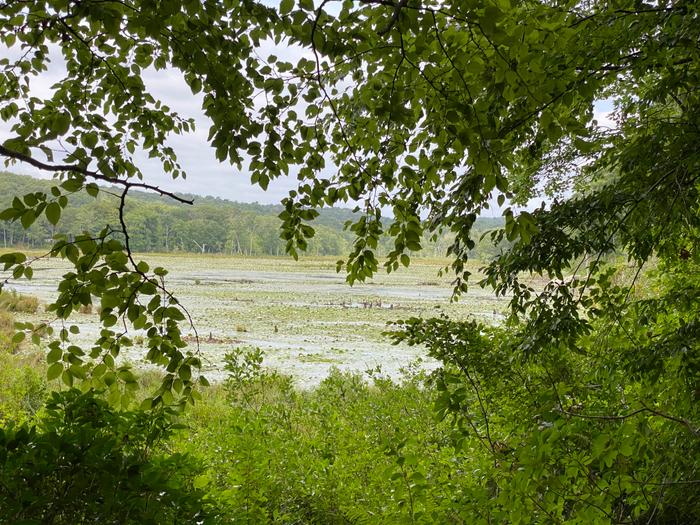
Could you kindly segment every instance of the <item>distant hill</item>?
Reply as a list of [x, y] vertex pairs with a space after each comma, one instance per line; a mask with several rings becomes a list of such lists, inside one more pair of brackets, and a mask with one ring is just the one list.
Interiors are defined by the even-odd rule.
[[[284, 255], [284, 243], [279, 236], [281, 206], [253, 203], [241, 203], [219, 198], [182, 194], [195, 200], [195, 206], [185, 205], [151, 193], [132, 191], [125, 212], [132, 250], [144, 252], [155, 251], [162, 252], [175, 251], [259, 255]], [[1, 246], [48, 247], [55, 234], [76, 235], [84, 231], [96, 233], [108, 224], [118, 227], [116, 197], [109, 187], [103, 187], [96, 198], [80, 193], [72, 196], [68, 206], [64, 209], [58, 226], [54, 227], [43, 216], [26, 231], [17, 223], [0, 223], [2, 229]], [[350, 251], [353, 235], [344, 229], [345, 223], [357, 218], [352, 210], [342, 208], [320, 209], [320, 214], [313, 224], [316, 234], [309, 244], [308, 255], [342, 255]], [[48, 192], [57, 182], [0, 171], [0, 210], [9, 207], [14, 197], [34, 192]], [[443, 255], [450, 237], [446, 236], [435, 243], [425, 243], [425, 255]], [[502, 219], [478, 219], [476, 229], [482, 231], [499, 227]], [[387, 239], [379, 251], [387, 251], [391, 240]]]

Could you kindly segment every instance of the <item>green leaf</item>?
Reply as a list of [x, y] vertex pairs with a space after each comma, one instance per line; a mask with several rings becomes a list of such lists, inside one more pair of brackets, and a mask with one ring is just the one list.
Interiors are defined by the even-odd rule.
[[292, 10], [294, 6], [294, 0], [281, 0], [279, 7], [280, 14], [284, 16], [285, 15], [289, 14]]
[[198, 476], [194, 479], [193, 486], [194, 488], [199, 489], [203, 489], [209, 485], [210, 479], [209, 481], [209, 476], [205, 474]]
[[59, 377], [62, 373], [64, 369], [62, 363], [57, 362], [49, 366], [47, 372], [47, 380], [51, 381]]
[[73, 386], [74, 378], [72, 373], [70, 369], [64, 369], [61, 375], [61, 378], [63, 382], [66, 386], [71, 387]]
[[93, 132], [88, 133], [83, 133], [81, 136], [81, 143], [86, 147], [90, 149], [94, 148], [98, 142], [97, 133]]
[[191, 369], [189, 365], [184, 364], [179, 367], [178, 373], [179, 377], [184, 381], [189, 381], [191, 378]]
[[52, 348], [47, 355], [46, 359], [48, 364], [56, 363], [62, 357], [63, 353], [62, 349], [60, 347], [56, 346], [57, 347]]
[[36, 215], [34, 209], [28, 209], [21, 215], [21, 223], [24, 229], [28, 229], [32, 225], [36, 219]]
[[51, 224], [56, 225], [59, 221], [61, 214], [61, 207], [57, 202], [53, 202], [48, 204], [45, 210], [46, 218]]
[[85, 185], [85, 189], [88, 194], [89, 195], [93, 197], [97, 197], [99, 193], [99, 186], [94, 183], [90, 183]]
[[65, 135], [68, 131], [70, 127], [71, 119], [70, 115], [66, 112], [58, 112], [54, 117], [52, 121], [51, 126], [52, 131], [58, 135]]
[[[61, 183], [61, 187], [70, 192], [75, 192], [79, 190], [83, 187], [83, 180], [79, 178], [71, 178]], [[59, 199], [59, 203], [63, 207], [65, 207], [61, 202]], [[61, 196], [64, 197], [66, 196]]]
[[17, 210], [14, 208], [8, 208], [0, 212], [0, 220], [2, 221], [6, 221], [15, 219], [17, 216]]

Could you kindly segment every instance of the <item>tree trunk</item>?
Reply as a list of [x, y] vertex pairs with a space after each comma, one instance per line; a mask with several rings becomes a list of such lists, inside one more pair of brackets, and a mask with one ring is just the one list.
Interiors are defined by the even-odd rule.
[[165, 248], [166, 252], [169, 252], [169, 238], [170, 230], [171, 230], [169, 225], [166, 225], [165, 228]]

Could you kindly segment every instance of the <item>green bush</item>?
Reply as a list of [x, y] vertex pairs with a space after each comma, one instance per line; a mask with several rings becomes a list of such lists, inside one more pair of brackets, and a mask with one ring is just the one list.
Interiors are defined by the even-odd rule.
[[29, 420], [41, 407], [46, 395], [46, 385], [42, 368], [29, 365], [23, 363], [13, 355], [0, 351], [0, 425], [10, 421], [17, 422]]
[[[432, 394], [419, 375], [409, 375], [400, 383], [378, 377], [370, 384], [359, 375], [335, 370], [316, 388], [308, 391], [292, 389], [287, 377], [263, 369], [261, 352], [239, 350], [228, 356], [229, 380], [221, 387], [214, 387], [184, 418], [190, 429], [175, 436], [174, 449], [195, 456], [208, 467], [198, 482], [223, 511], [228, 523], [277, 523], [339, 524], [356, 523], [450, 523], [452, 514], [450, 498], [444, 490], [428, 490], [428, 481], [446, 480], [457, 468], [446, 425], [435, 423], [432, 417]], [[454, 487], [465, 481], [456, 475]]]
[[52, 393], [37, 424], [8, 425], [0, 431], [0, 523], [43, 523], [62, 524], [101, 523], [128, 524], [211, 523], [216, 516], [203, 500], [204, 494], [192, 484], [200, 470], [199, 466], [183, 454], [163, 454], [157, 446], [168, 434], [170, 425], [163, 413], [123, 412], [114, 410], [94, 391], [82, 392], [73, 389]]
[[17, 353], [20, 345], [12, 341], [14, 333], [14, 316], [9, 312], [0, 309], [0, 425], [7, 421], [21, 422], [30, 419], [42, 405], [46, 392], [46, 383], [44, 379], [44, 367], [37, 359], [37, 354], [33, 352]]

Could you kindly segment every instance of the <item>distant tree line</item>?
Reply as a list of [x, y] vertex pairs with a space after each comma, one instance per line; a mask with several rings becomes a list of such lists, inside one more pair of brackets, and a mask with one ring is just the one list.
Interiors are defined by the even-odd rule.
[[[196, 197], [196, 204], [191, 206], [165, 201], [154, 195], [134, 191], [132, 197], [126, 204], [125, 218], [130, 231], [130, 243], [133, 250], [141, 252], [174, 252], [214, 253], [249, 256], [280, 255], [285, 254], [285, 242], [280, 237], [280, 223], [278, 216], [282, 210], [282, 206], [251, 203], [240, 203], [213, 197]], [[62, 212], [60, 226], [56, 227], [43, 217], [25, 230], [19, 222], [1, 222], [0, 248], [18, 247], [41, 248], [49, 247], [55, 235], [62, 234], [72, 237], [86, 231], [96, 233], [106, 225], [118, 226], [118, 216], [114, 201], [115, 197], [109, 188], [102, 188], [96, 199], [82, 193], [74, 195], [69, 204]], [[354, 236], [344, 228], [345, 223], [356, 216], [351, 209], [334, 208], [322, 210], [314, 225], [315, 235], [309, 242], [307, 255], [340, 255], [348, 253]], [[0, 208], [10, 207], [13, 196], [42, 191], [49, 191], [54, 182], [0, 171]], [[444, 256], [452, 236], [448, 233], [434, 240], [424, 240], [422, 256]], [[484, 259], [496, 254], [498, 249], [485, 237], [473, 251], [474, 257]], [[502, 226], [502, 218], [492, 219], [479, 219], [477, 225], [484, 232]], [[385, 237], [379, 251], [390, 251], [389, 239]]]

